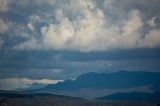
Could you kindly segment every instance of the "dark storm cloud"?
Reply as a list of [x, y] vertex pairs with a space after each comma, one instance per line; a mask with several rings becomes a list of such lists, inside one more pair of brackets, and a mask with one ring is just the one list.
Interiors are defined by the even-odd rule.
[[19, 77], [25, 77], [34, 79], [38, 78], [39, 79], [43, 78], [56, 79], [60, 79], [75, 78], [79, 75], [83, 73], [92, 72], [112, 72], [121, 70], [138, 71], [159, 71], [160, 67], [159, 65], [160, 63], [159, 59], [160, 57], [159, 53], [160, 51], [156, 49], [149, 49], [145, 50], [124, 50], [105, 52], [100, 52], [96, 53], [94, 52], [88, 53], [78, 52], [56, 51], [24, 51], [12, 51], [12, 54], [8, 53], [4, 53], [1, 57], [0, 68], [0, 77], [2, 78]]
[[[73, 61], [74, 62], [83, 62], [102, 61], [118, 61], [127, 60], [125, 61], [134, 60], [155, 60], [159, 60], [160, 58], [160, 50], [158, 49], [147, 49], [141, 50], [143, 49], [135, 50], [121, 50], [105, 52], [90, 52], [86, 53], [80, 52], [76, 52], [58, 51], [16, 51], [9, 51], [11, 52], [1, 54], [0, 57], [1, 57], [0, 68], [4, 68], [31, 69], [50, 69], [54, 68], [73, 69], [71, 68], [75, 66], [72, 66]], [[11, 54], [9, 53], [12, 52]]]
[[119, 61], [123, 60], [138, 59], [152, 59], [159, 60], [160, 58], [160, 50], [158, 49], [131, 49], [129, 50], [117, 50], [105, 52], [90, 52], [86, 53], [80, 52], [69, 52], [61, 53], [61, 58], [68, 61], [86, 61], [103, 60], [114, 60], [116, 61], [121, 60]]

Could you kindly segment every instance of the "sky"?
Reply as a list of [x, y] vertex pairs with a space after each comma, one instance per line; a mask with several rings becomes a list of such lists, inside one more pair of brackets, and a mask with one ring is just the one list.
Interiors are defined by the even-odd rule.
[[15, 89], [20, 87], [23, 88], [31, 84], [36, 83], [49, 84], [68, 79], [74, 79], [81, 74], [91, 72], [105, 73], [116, 72], [121, 70], [134, 71], [160, 71], [160, 5], [160, 0], [82, 0], [0, 0], [0, 89]]

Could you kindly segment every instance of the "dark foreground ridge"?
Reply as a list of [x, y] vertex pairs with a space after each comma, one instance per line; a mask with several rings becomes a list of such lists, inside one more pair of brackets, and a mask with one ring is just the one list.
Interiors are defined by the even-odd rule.
[[11, 92], [3, 93], [1, 91], [0, 96], [0, 106], [160, 106], [156, 103], [151, 103], [133, 102], [117, 102], [119, 101], [113, 102], [102, 102], [90, 100], [80, 99], [82, 98], [77, 98], [73, 97], [65, 96], [50, 94], [39, 93], [35, 94], [26, 94], [10, 93]]

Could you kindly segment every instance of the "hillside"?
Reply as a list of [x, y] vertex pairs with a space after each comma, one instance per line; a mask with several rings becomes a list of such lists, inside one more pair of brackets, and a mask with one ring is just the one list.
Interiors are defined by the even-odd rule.
[[24, 94], [8, 93], [2, 92], [4, 93], [0, 93], [0, 106], [125, 106], [123, 105], [130, 106], [157, 106], [157, 104], [155, 103], [149, 103], [133, 102], [103, 102], [93, 101], [85, 100], [80, 98], [76, 98], [72, 97], [64, 96], [49, 94]]

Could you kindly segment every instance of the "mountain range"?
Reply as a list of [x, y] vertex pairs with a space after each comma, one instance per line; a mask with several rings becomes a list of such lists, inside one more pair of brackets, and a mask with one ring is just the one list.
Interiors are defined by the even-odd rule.
[[69, 79], [64, 81], [65, 82], [60, 82], [56, 84], [51, 84], [43, 88], [38, 89], [30, 91], [27, 92], [38, 93], [50, 93], [64, 95], [83, 98], [92, 99], [97, 97], [101, 97], [117, 93], [124, 93], [137, 92], [148, 93], [159, 92], [160, 88], [160, 72], [150, 72], [138, 71], [134, 72], [130, 71], [118, 71], [120, 72], [110, 73], [88, 73], [80, 75], [77, 79], [73, 80]]

